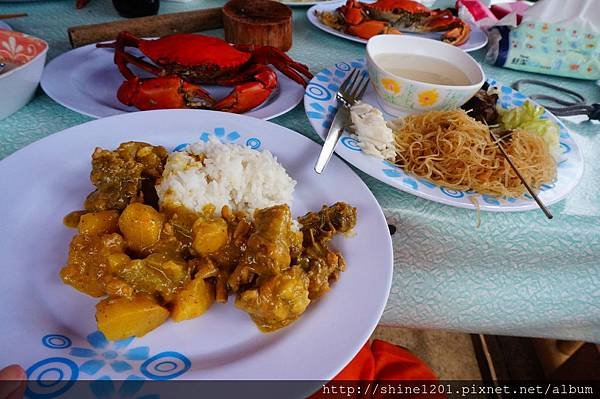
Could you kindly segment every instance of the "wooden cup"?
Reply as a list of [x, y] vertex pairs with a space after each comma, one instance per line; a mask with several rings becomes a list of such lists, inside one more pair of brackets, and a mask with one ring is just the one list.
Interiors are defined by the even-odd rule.
[[264, 0], [231, 0], [223, 6], [223, 23], [226, 41], [237, 44], [273, 46], [283, 51], [289, 50], [292, 45], [292, 11], [288, 6], [274, 1]]

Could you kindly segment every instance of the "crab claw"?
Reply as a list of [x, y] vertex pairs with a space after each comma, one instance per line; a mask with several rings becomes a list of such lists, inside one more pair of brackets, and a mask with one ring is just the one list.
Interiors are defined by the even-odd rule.
[[[249, 77], [254, 79], [254, 81], [237, 84], [229, 94], [214, 105], [214, 109], [222, 111], [237, 113], [242, 113], [250, 110], [265, 102], [271, 93], [277, 86], [277, 77], [273, 70], [265, 65], [256, 64], [240, 74], [236, 79], [242, 81]], [[234, 81], [220, 83], [225, 83], [236, 84]]]
[[425, 21], [426, 31], [446, 31], [442, 36], [443, 41], [456, 46], [459, 46], [465, 43], [468, 39], [470, 35], [471, 29], [470, 25], [459, 18], [452, 15], [452, 13], [448, 10], [433, 10], [430, 17]]
[[174, 75], [168, 76], [142, 79], [138, 77], [134, 77], [123, 82], [117, 92], [117, 97], [124, 105], [133, 106], [141, 110], [165, 109], [178, 108], [213, 108], [214, 101], [207, 92], [200, 87], [186, 82]]
[[389, 23], [384, 21], [372, 20], [368, 20], [356, 25], [351, 25], [347, 27], [346, 31], [350, 34], [367, 40], [374, 36], [381, 34], [401, 34], [401, 32], [389, 25]]
[[250, 110], [256, 107], [265, 101], [273, 90], [265, 89], [264, 85], [259, 82], [247, 82], [237, 86], [232, 90], [228, 96], [217, 102], [214, 109], [222, 111], [237, 113], [242, 113]]
[[365, 20], [367, 16], [363, 7], [359, 1], [355, 0], [348, 0], [346, 4], [340, 7], [339, 7], [338, 11], [341, 16], [345, 22], [349, 25], [357, 25]]
[[463, 44], [468, 40], [470, 36], [471, 28], [469, 24], [461, 21], [456, 27], [448, 31], [442, 35], [442, 40], [456, 46], [459, 46]]

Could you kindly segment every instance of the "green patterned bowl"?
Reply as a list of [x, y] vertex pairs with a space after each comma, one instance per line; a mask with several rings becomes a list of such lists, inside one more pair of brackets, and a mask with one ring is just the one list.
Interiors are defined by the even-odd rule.
[[[378, 35], [369, 40], [366, 47], [366, 57], [368, 72], [379, 102], [383, 109], [391, 115], [398, 116], [408, 113], [456, 108], [461, 106], [475, 94], [486, 80], [480, 64], [465, 52], [452, 45], [434, 40], [405, 35]], [[426, 56], [433, 60], [438, 59], [456, 67], [466, 75], [470, 85], [446, 85], [429, 83], [408, 79], [391, 73], [382, 68], [376, 60], [378, 55], [389, 54], [405, 54]], [[411, 65], [411, 68], [432, 72], [436, 69], [432, 64]]]

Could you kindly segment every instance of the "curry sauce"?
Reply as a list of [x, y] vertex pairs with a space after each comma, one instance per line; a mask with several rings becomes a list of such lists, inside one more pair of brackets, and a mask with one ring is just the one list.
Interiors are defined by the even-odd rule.
[[85, 200], [85, 210], [73, 212], [65, 217], [65, 225], [78, 228], [78, 233], [71, 241], [67, 263], [59, 273], [63, 281], [80, 291], [94, 297], [104, 297], [95, 308], [98, 328], [111, 340], [143, 335], [162, 324], [169, 316], [176, 322], [199, 317], [216, 302], [226, 303], [229, 295], [236, 295], [235, 305], [248, 313], [262, 331], [273, 331], [288, 325], [301, 316], [309, 304], [324, 295], [346, 266], [342, 255], [329, 247], [329, 242], [335, 234], [351, 232], [356, 223], [356, 209], [342, 202], [298, 218], [300, 229], [294, 228], [289, 205], [283, 204], [257, 210], [252, 216], [242, 212], [232, 212], [226, 205], [218, 213], [210, 203], [199, 214], [182, 207], [159, 208], [148, 188], [153, 187], [164, 165], [166, 149], [143, 143], [123, 143], [116, 151], [95, 150], [92, 160], [92, 181], [97, 189]]

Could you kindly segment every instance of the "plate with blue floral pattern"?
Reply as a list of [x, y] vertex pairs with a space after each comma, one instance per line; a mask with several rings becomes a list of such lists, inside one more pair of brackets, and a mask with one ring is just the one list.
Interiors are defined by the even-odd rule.
[[[363, 153], [358, 146], [356, 140], [345, 131], [336, 147], [336, 153], [351, 164], [371, 176], [395, 188], [429, 200], [463, 208], [475, 209], [477, 203], [481, 210], [502, 212], [531, 210], [539, 208], [528, 193], [520, 198], [500, 198], [479, 194], [473, 191], [454, 191], [407, 173], [394, 164]], [[319, 72], [311, 81], [305, 91], [304, 102], [306, 114], [313, 128], [324, 139], [337, 109], [335, 94], [341, 84], [353, 68], [357, 68], [367, 73], [364, 58], [351, 61], [338, 63]], [[544, 117], [554, 120], [560, 126], [560, 145], [563, 155], [557, 166], [557, 178], [555, 182], [541, 187], [540, 198], [546, 205], [551, 205], [565, 198], [576, 186], [583, 176], [583, 160], [581, 152], [574, 139], [562, 122], [546, 110]], [[490, 78], [487, 83], [500, 89], [499, 103], [505, 109], [522, 105], [528, 99], [525, 95]], [[381, 109], [373, 88], [369, 86], [362, 100]], [[383, 113], [386, 119], [393, 119], [391, 115]]]
[[[349, 362], [369, 337], [382, 314], [390, 289], [393, 264], [392, 246], [386, 220], [375, 198], [358, 176], [341, 160], [333, 159], [325, 175], [316, 175], [307, 159], [318, 153], [320, 147], [308, 138], [281, 126], [246, 116], [199, 110], [161, 110], [131, 113], [92, 121], [49, 136], [18, 151], [0, 162], [0, 179], [3, 189], [0, 198], [0, 250], [3, 262], [3, 277], [0, 283], [0, 344], [1, 364], [17, 363], [23, 365], [29, 378], [27, 397], [36, 398], [58, 397], [74, 389], [74, 380], [93, 380], [93, 384], [77, 385], [76, 389], [88, 389], [87, 396], [103, 398], [126, 393], [132, 397], [150, 397], [154, 385], [145, 382], [176, 379], [195, 380], [330, 380]], [[247, 314], [233, 305], [233, 298], [226, 304], [215, 304], [202, 317], [178, 323], [169, 321], [142, 337], [111, 342], [98, 330], [94, 316], [97, 299], [84, 295], [61, 281], [59, 271], [66, 262], [69, 242], [75, 233], [62, 225], [62, 216], [75, 209], [81, 209], [83, 199], [93, 189], [89, 180], [91, 154], [96, 147], [113, 149], [123, 142], [133, 140], [165, 146], [172, 150], [186, 143], [209, 140], [213, 136], [223, 141], [271, 151], [297, 182], [292, 209], [294, 217], [338, 201], [344, 201], [358, 208], [358, 220], [353, 237], [335, 240], [334, 245], [345, 257], [348, 266], [328, 294], [310, 306], [301, 318], [287, 327], [272, 333], [261, 333]]]

